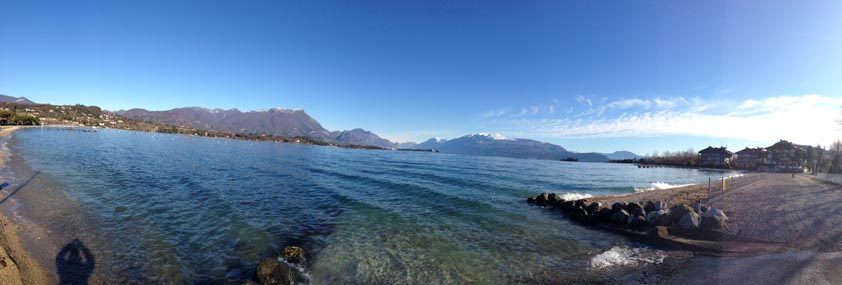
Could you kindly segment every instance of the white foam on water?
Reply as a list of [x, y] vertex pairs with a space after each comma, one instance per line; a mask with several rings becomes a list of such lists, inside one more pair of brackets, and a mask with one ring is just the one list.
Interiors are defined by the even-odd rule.
[[631, 248], [624, 246], [615, 246], [607, 251], [597, 255], [592, 258], [590, 264], [592, 269], [604, 269], [618, 266], [633, 267], [649, 263], [658, 264], [662, 263], [666, 256], [663, 251], [644, 248]]
[[669, 189], [688, 186], [692, 185], [694, 184], [672, 184], [664, 182], [654, 182], [649, 185], [651, 186], [647, 188], [641, 187], [635, 188], [635, 192], [642, 192], [656, 190]]
[[588, 198], [593, 196], [589, 194], [571, 193], [563, 193], [565, 194], [560, 194], [559, 196], [566, 201], [571, 201]]

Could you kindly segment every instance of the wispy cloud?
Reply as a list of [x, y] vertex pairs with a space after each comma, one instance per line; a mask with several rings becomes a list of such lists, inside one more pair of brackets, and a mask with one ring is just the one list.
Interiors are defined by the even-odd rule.
[[[633, 137], [647, 137], [673, 135], [684, 135], [771, 141], [786, 139], [808, 144], [827, 144], [838, 137], [840, 128], [835, 122], [841, 117], [842, 97], [831, 97], [813, 94], [798, 96], [779, 96], [741, 101], [708, 101], [697, 98], [689, 100], [683, 98], [627, 99], [607, 102], [603, 105], [615, 111], [611, 113], [598, 115], [594, 111], [601, 106], [592, 106], [585, 116], [549, 117], [521, 117], [490, 121], [508, 134], [527, 137], [587, 138]], [[576, 99], [582, 105], [582, 99]]]

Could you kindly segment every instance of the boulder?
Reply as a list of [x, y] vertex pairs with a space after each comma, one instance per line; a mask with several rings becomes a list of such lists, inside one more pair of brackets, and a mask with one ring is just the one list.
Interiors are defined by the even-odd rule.
[[259, 263], [255, 273], [255, 280], [259, 283], [265, 285], [285, 284], [290, 284], [292, 279], [292, 268], [288, 265], [271, 258], [264, 258]]
[[535, 203], [536, 201], [537, 200], [533, 197], [530, 197], [525, 200], [529, 203]]
[[644, 209], [640, 208], [636, 208], [636, 209], [630, 212], [630, 215], [635, 216], [639, 216], [644, 217], [646, 216], [646, 212]]
[[555, 205], [553, 204], [557, 203], [559, 197], [555, 194], [557, 193], [550, 193], [548, 196], [548, 201], [551, 205]]
[[612, 213], [611, 209], [607, 208], [603, 208], [599, 210], [595, 216], [598, 217], [599, 221], [604, 222], [610, 222], [611, 220]]
[[536, 203], [540, 206], [544, 206], [548, 205], [549, 201], [549, 194], [545, 192], [535, 197]]
[[671, 213], [665, 210], [661, 210], [656, 212], [658, 213], [662, 212], [665, 213], [659, 216], [657, 224], [659, 226], [666, 226], [664, 227], [672, 226], [675, 222], [675, 216]]
[[639, 203], [633, 202], [629, 202], [631, 203], [628, 203], [625, 209], [630, 213], [634, 211], [635, 209], [642, 208]]
[[562, 202], [559, 207], [560, 207], [563, 212], [571, 212], [574, 207], [575, 202], [571, 201], [564, 201], [566, 202]]
[[709, 229], [720, 229], [724, 228], [726, 223], [728, 219], [724, 212], [719, 209], [715, 208], [710, 208], [704, 215], [701, 220], [701, 227]]
[[679, 219], [679, 220], [677, 224], [678, 227], [684, 229], [696, 229], [698, 228], [700, 223], [700, 219], [699, 215], [694, 212], [689, 212], [685, 214]]
[[681, 218], [686, 214], [691, 212], [695, 213], [695, 210], [691, 207], [685, 204], [681, 204], [679, 205], [673, 206], [670, 210], [671, 214], [676, 218], [680, 219]]
[[633, 228], [638, 228], [642, 227], [646, 225], [646, 221], [644, 217], [642, 216], [630, 215], [632, 216], [629, 216], [628, 224]]
[[666, 210], [668, 209], [667, 203], [659, 200], [654, 203], [655, 209], [654, 209], [655, 211]]
[[611, 206], [612, 213], [617, 212], [621, 210], [626, 208], [626, 203], [622, 202], [616, 202]]
[[588, 214], [586, 210], [580, 206], [575, 206], [569, 215], [569, 218], [574, 221], [581, 222], [585, 221], [588, 216]]
[[574, 206], [575, 207], [581, 206], [583, 209], [587, 207], [588, 205], [588, 201], [585, 199], [579, 199], [581, 200], [576, 200]]
[[644, 206], [644, 210], [648, 213], [649, 212], [655, 211], [655, 204], [651, 201], [647, 201]]
[[698, 214], [703, 215], [709, 210], [709, 206], [705, 204], [700, 203], [696, 203], [692, 205], [692, 207]]
[[285, 246], [279, 256], [288, 262], [293, 263], [300, 263], [305, 260], [304, 250], [302, 248], [295, 246]]
[[667, 215], [667, 214], [666, 210], [659, 210], [661, 211], [656, 211], [648, 212], [645, 218], [648, 225], [657, 226], [661, 220], [663, 216]]
[[593, 202], [584, 209], [590, 214], [593, 215], [597, 213], [598, 211], [602, 209], [602, 203], [598, 202]]
[[626, 224], [629, 216], [629, 213], [624, 209], [620, 209], [619, 211], [613, 213], [611, 217], [611, 222], [617, 225], [621, 225]]

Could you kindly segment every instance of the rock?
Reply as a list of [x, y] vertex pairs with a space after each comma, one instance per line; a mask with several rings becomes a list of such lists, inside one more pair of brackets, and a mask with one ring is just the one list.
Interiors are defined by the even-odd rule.
[[583, 209], [588, 206], [588, 202], [586, 199], [579, 199], [581, 200], [576, 200], [574, 206], [575, 207], [581, 206]]
[[636, 209], [629, 213], [629, 218], [628, 216], [627, 223], [630, 225], [634, 225], [634, 221], [635, 223], [639, 218], [643, 218], [644, 223], [645, 221], [645, 212], [646, 211], [641, 208], [636, 208]]
[[632, 227], [634, 228], [638, 228], [642, 227], [646, 225], [646, 221], [644, 217], [642, 216], [630, 215], [632, 216], [629, 216], [628, 224]]
[[644, 217], [646, 216], [646, 212], [645, 210], [641, 208], [638, 208], [630, 212], [630, 215], [635, 216], [639, 216]]
[[710, 208], [704, 215], [701, 220], [701, 227], [709, 229], [720, 229], [724, 228], [726, 223], [728, 219], [724, 212], [719, 209], [715, 208]]
[[726, 219], [722, 217], [716, 216], [708, 217], [710, 216], [704, 216], [701, 221], [701, 227], [708, 229], [720, 229], [724, 228], [726, 223]]
[[597, 213], [598, 211], [602, 209], [602, 203], [598, 202], [593, 202], [584, 209], [590, 214], [593, 215]]
[[562, 211], [566, 213], [572, 211], [573, 207], [574, 209], [575, 202], [571, 201], [564, 201], [566, 202], [562, 202], [559, 207], [560, 207]]
[[648, 213], [649, 212], [655, 211], [655, 204], [651, 201], [647, 201], [644, 206], [644, 210]]
[[553, 205], [556, 204], [559, 197], [555, 194], [557, 193], [550, 193], [548, 196], [548, 202]]
[[540, 206], [544, 206], [548, 205], [549, 201], [549, 197], [548, 193], [545, 192], [535, 197], [536, 203]]
[[626, 224], [629, 216], [629, 213], [624, 209], [620, 209], [620, 210], [613, 213], [611, 217], [611, 222], [617, 225], [621, 225]]
[[525, 200], [529, 203], [535, 203], [536, 201], [537, 200], [533, 197], [530, 197]]
[[599, 221], [604, 222], [610, 222], [611, 220], [612, 213], [611, 209], [607, 208], [603, 208], [599, 210], [595, 216], [598, 217]]
[[290, 284], [292, 279], [292, 268], [288, 265], [271, 258], [265, 258], [260, 261], [255, 273], [255, 280], [259, 283], [264, 285], [285, 284], [283, 285]]
[[679, 205], [673, 206], [670, 210], [671, 214], [676, 218], [680, 219], [681, 218], [686, 214], [691, 212], [695, 213], [695, 210], [691, 207], [685, 204], [681, 204]]
[[667, 203], [659, 200], [654, 203], [655, 208], [654, 211], [656, 211], [667, 210], [668, 208]]
[[581, 222], [585, 221], [585, 220], [588, 216], [588, 214], [586, 210], [580, 206], [577, 206], [573, 208], [573, 209], [570, 213], [569, 218], [574, 221]]
[[635, 209], [642, 208], [639, 203], [633, 202], [629, 202], [631, 203], [628, 203], [625, 209], [630, 213], [634, 211]]
[[612, 213], [614, 213], [626, 208], [626, 203], [622, 202], [616, 202], [611, 206]]
[[659, 210], [661, 211], [656, 211], [648, 212], [645, 218], [647, 223], [648, 224], [654, 226], [660, 225], [659, 224], [659, 223], [662, 217], [667, 214], [666, 210]]
[[699, 227], [700, 221], [699, 215], [694, 212], [688, 212], [681, 217], [677, 224], [678, 227], [684, 229], [696, 229]]
[[672, 226], [676, 220], [674, 215], [665, 210], [657, 211], [659, 212], [665, 212], [659, 218], [657, 225], [660, 226]]
[[697, 203], [696, 203], [692, 205], [692, 207], [698, 214], [703, 215], [709, 210], [709, 206], [705, 204]]
[[302, 248], [295, 246], [285, 246], [278, 257], [284, 258], [287, 262], [294, 263], [300, 263], [305, 260], [304, 250]]

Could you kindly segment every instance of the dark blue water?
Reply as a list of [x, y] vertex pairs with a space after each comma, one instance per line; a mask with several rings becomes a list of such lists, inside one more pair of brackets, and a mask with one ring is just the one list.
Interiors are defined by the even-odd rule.
[[550, 192], [592, 195], [626, 193], [661, 182], [675, 184], [698, 183], [720, 174], [688, 169], [640, 169], [628, 164], [578, 163], [412, 152], [357, 150], [108, 130], [91, 133], [31, 129], [15, 132], [7, 144], [13, 156], [2, 172], [16, 186], [36, 179], [17, 197], [21, 215], [65, 238], [80, 238], [100, 255], [95, 275], [106, 282], [234, 283], [249, 276], [260, 258], [272, 256], [284, 245], [300, 245], [307, 250], [310, 263], [307, 270], [312, 283], [508, 283], [529, 276], [538, 270], [624, 242], [619, 238], [572, 224], [549, 211], [525, 205], [524, 198], [542, 192]]

